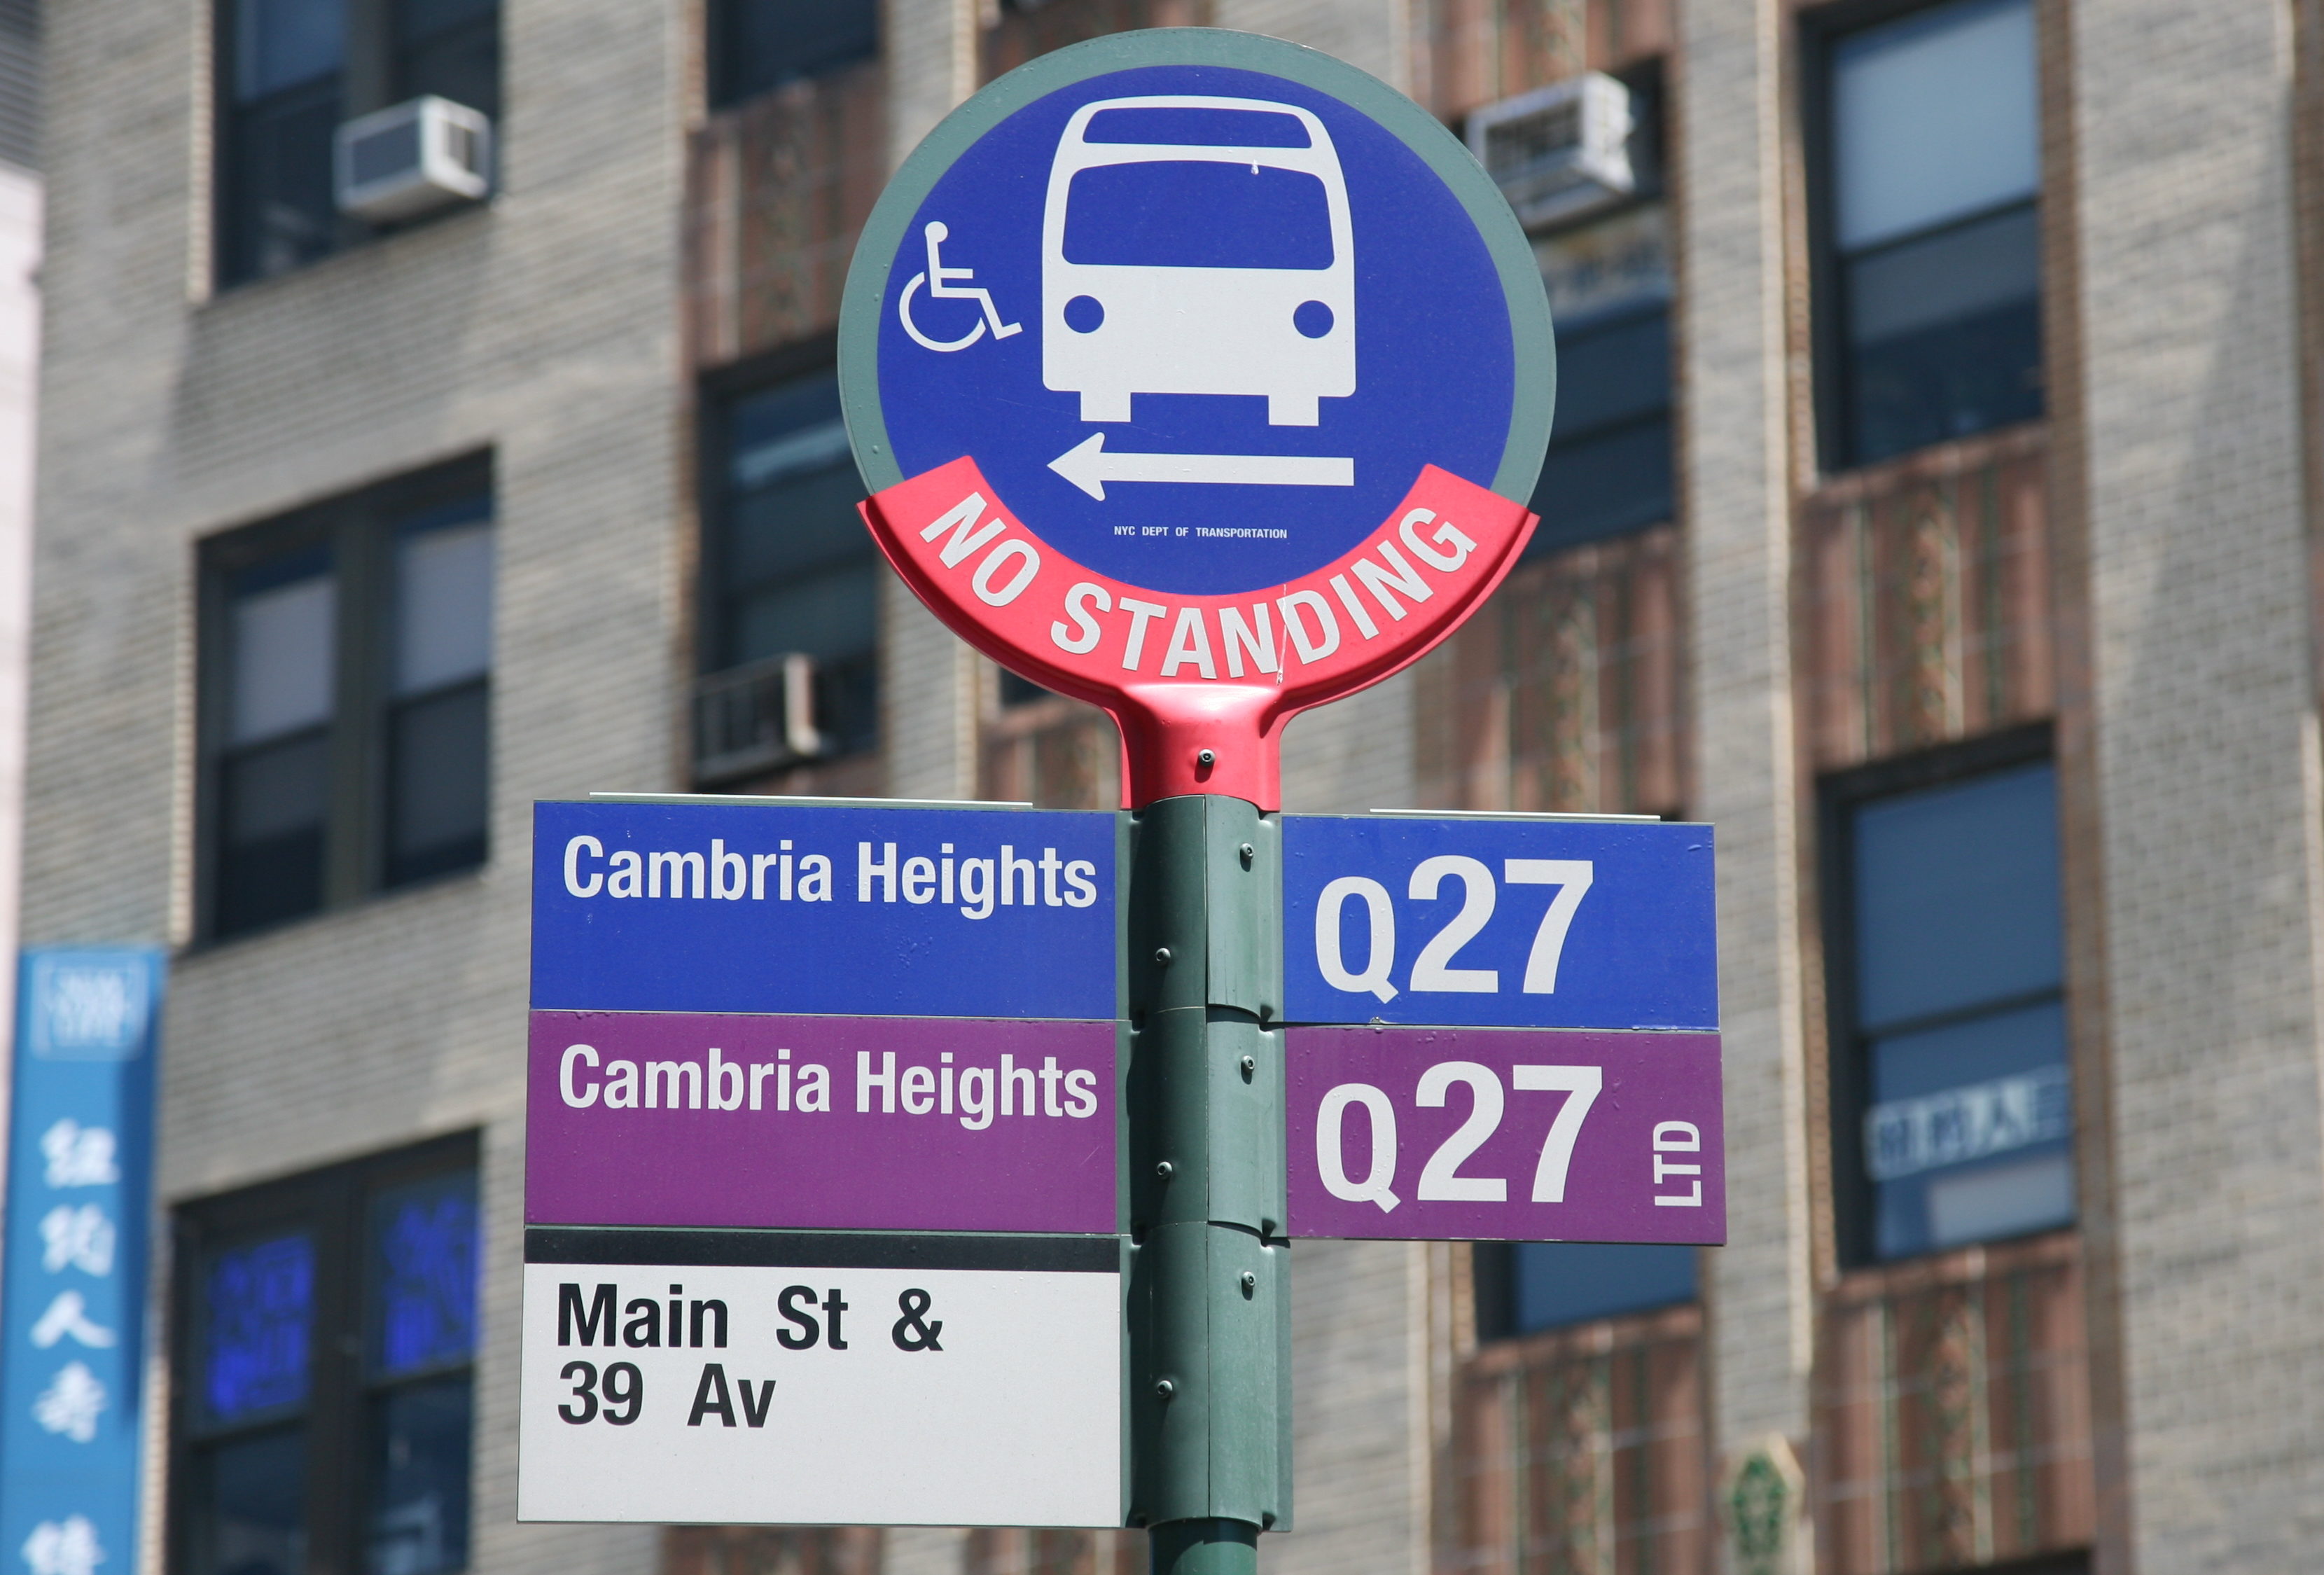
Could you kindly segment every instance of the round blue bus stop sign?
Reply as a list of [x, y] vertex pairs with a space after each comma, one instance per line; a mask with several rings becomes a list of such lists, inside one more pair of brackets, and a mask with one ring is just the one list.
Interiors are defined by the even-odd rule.
[[1115, 35], [1044, 56], [991, 85], [942, 123], [901, 168], [866, 226], [848, 281], [841, 336], [842, 385], [871, 528], [899, 572], [958, 633], [1025, 677], [1107, 707], [1124, 729], [1133, 804], [1174, 792], [1230, 792], [1274, 807], [1276, 743], [1289, 715], [1387, 677], [1445, 637], [1499, 584], [1535, 524], [1526, 507], [1549, 434], [1554, 365], [1546, 304], [1529, 246], [1493, 182], [1434, 117], [1372, 78], [1320, 52], [1256, 35], [1175, 28]]

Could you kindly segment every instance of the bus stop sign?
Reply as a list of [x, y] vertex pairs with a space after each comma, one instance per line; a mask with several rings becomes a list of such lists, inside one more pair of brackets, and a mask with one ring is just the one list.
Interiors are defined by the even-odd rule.
[[1462, 145], [1420, 107], [1366, 74], [1320, 52], [1252, 34], [1176, 28], [1111, 36], [1044, 56], [991, 84], [943, 122], [904, 163], [867, 224], [848, 281], [841, 332], [841, 384], [870, 527], [897, 571], [957, 633], [1019, 674], [1111, 711], [1125, 734], [1131, 805], [1177, 793], [1226, 793], [1276, 808], [1277, 739], [1290, 715], [1388, 677], [1450, 633], [1508, 572], [1536, 522], [1526, 507], [1548, 438], [1554, 382], [1551, 326], [1536, 262], [1506, 200]]

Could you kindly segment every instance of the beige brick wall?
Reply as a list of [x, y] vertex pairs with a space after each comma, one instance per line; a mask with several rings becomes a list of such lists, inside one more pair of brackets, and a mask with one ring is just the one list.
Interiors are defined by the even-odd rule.
[[[0, 942], [13, 951], [23, 826], [22, 802], [23, 727], [30, 612], [30, 585], [40, 329], [42, 187], [36, 174], [0, 161]], [[14, 968], [0, 984], [0, 1021], [13, 1022]]]
[[2093, 620], [2096, 728], [2115, 1080], [2115, 1143], [2133, 1545], [2140, 1571], [2273, 1570], [2311, 1566], [2324, 1524], [2324, 1335], [2310, 1311], [2324, 1301], [2324, 1128], [2319, 1101], [2319, 788], [2302, 505], [2288, 129], [2292, 63], [2289, 10], [2263, 5], [2193, 8], [2134, 0], [2077, 8], [2074, 46]]
[[[493, 863], [483, 872], [180, 959], [169, 1016], [161, 1189], [175, 1201], [464, 1126], [484, 1128], [490, 1232], [476, 1520], [480, 1570], [643, 1570], [655, 1558], [651, 1532], [515, 1526], [513, 1378], [529, 803], [539, 796], [679, 786], [691, 604], [690, 431], [679, 341], [681, 160], [693, 51], [687, 5], [506, 0], [505, 189], [493, 205], [274, 281], [207, 299], [207, 7], [137, 0], [51, 8], [47, 304], [23, 907], [27, 940], [187, 939], [192, 862], [191, 567], [202, 536], [484, 445], [498, 454], [501, 534]], [[2323, 1532], [2324, 1110], [2318, 1073], [2324, 788], [2310, 695], [2288, 158], [2290, 23], [2277, 9], [2125, 0], [2074, 11], [2082, 289], [2100, 832], [2105, 861], [2133, 1542], [2141, 1571], [2294, 1570]], [[1690, 0], [1674, 76], [1688, 606], [1701, 815], [1720, 826], [1732, 1245], [1707, 1256], [1711, 1421], [1720, 1439], [1806, 1432], [1813, 1289], [1800, 935], [1803, 782], [1793, 739], [1784, 134], [1791, 81], [1780, 0]], [[1309, 1242], [1296, 1253], [1297, 1531], [1264, 1544], [1274, 1570], [1418, 1571], [1427, 1567], [1434, 1500], [1429, 1441], [1450, 1343], [1425, 1248]], [[883, 603], [889, 790], [929, 797], [973, 793], [982, 667], [892, 583]], [[1287, 807], [1354, 811], [1412, 801], [1412, 687], [1400, 679], [1294, 723], [1286, 752]], [[892, 160], [973, 85], [978, 0], [887, 0]], [[1213, 20], [1323, 47], [1400, 86], [1410, 73], [1416, 0], [1214, 0]], [[952, 1575], [964, 1551], [955, 1533], [891, 1536], [895, 1575]]]
[[122, 0], [51, 12], [49, 160], [62, 200], [51, 220], [49, 309], [28, 801], [37, 834], [26, 873], [26, 935], [36, 940], [187, 937], [189, 867], [191, 566], [201, 536], [478, 446], [497, 452], [500, 534], [492, 863], [480, 873], [179, 960], [167, 1025], [160, 1187], [171, 1201], [463, 1126], [484, 1127], [488, 1243], [475, 1527], [480, 1570], [638, 1570], [652, 1561], [646, 1530], [520, 1527], [513, 1523], [514, 1369], [523, 1138], [521, 1098], [530, 805], [536, 797], [675, 784], [688, 557], [678, 355], [680, 10], [593, 0], [508, 0], [503, 191], [492, 206], [209, 300], [189, 295], [206, 272], [206, 134], [207, 7]]
[[1715, 1439], [1735, 1441], [1774, 1432], [1804, 1441], [1812, 1326], [1800, 961], [1798, 793], [1791, 685], [1790, 535], [1784, 364], [1780, 5], [1774, 0], [1722, 0], [1682, 6], [1675, 114], [1677, 228], [1684, 242], [1676, 328], [1681, 357], [1681, 513], [1690, 560], [1689, 624], [1700, 799], [1692, 811], [1717, 826], [1729, 1238], [1725, 1248], [1705, 1253], [1711, 1416]]

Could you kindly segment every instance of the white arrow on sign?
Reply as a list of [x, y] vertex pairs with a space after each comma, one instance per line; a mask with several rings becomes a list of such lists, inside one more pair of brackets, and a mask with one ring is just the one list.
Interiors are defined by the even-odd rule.
[[1051, 462], [1050, 467], [1092, 497], [1103, 502], [1105, 482], [1180, 483], [1274, 485], [1352, 486], [1352, 458], [1281, 456], [1192, 455], [1104, 451], [1105, 433], [1100, 432]]

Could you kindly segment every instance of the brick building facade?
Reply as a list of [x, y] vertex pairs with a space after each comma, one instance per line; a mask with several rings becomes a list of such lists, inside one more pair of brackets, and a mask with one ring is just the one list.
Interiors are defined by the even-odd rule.
[[[166, 1040], [147, 1569], [1100, 1575], [1143, 1561], [1135, 1534], [520, 1526], [512, 1519], [530, 803], [599, 789], [1115, 801], [1116, 744], [1095, 713], [1014, 683], [947, 635], [833, 518], [846, 473], [828, 382], [839, 291], [854, 237], [890, 168], [978, 84], [1047, 50], [1125, 27], [1213, 24], [1294, 38], [1371, 70], [1462, 131], [1482, 111], [1594, 71], [1623, 87], [1631, 174], [1535, 230], [1565, 368], [1539, 547], [1471, 625], [1416, 670], [1290, 729], [1286, 806], [1673, 814], [1719, 827], [1731, 1242], [1681, 1261], [1435, 1244], [1304, 1243], [1296, 1252], [1297, 1532], [1264, 1543], [1282, 1572], [2292, 1571], [2324, 1534], [2324, 760], [2317, 724], [2324, 337], [2324, 11], [2318, 0], [89, 0], [45, 17], [47, 247], [22, 919], [27, 943], [162, 941], [176, 948]], [[392, 1437], [438, 1473], [417, 1487], [324, 1411], [205, 1412], [192, 1395], [212, 1272], [269, 1231], [336, 1230], [419, 1187], [482, 1266], [469, 1352], [429, 1378], [439, 1423]], [[362, 222], [331, 206], [329, 127], [425, 91], [493, 115], [493, 196], [410, 222]], [[300, 1498], [248, 1486], [281, 1448], [307, 1451]]]

